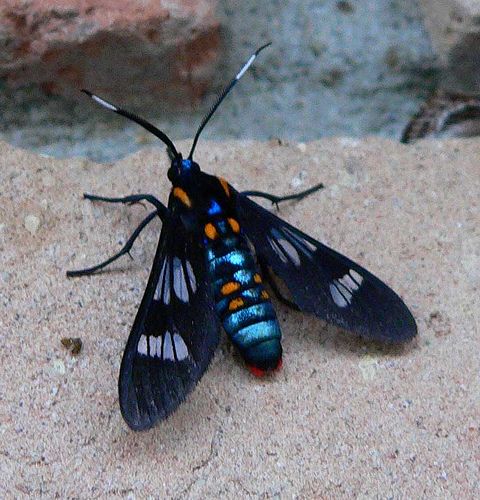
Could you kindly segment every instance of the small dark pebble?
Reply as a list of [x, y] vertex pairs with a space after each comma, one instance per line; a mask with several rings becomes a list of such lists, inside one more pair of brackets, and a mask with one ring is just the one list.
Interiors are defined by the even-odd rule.
[[349, 2], [345, 0], [341, 0], [337, 1], [337, 8], [342, 12], [347, 13], [351, 13], [355, 10], [353, 5]]
[[77, 355], [81, 352], [82, 346], [82, 342], [81, 338], [77, 338], [65, 337], [61, 339], [61, 341], [62, 345], [70, 351], [72, 355]]

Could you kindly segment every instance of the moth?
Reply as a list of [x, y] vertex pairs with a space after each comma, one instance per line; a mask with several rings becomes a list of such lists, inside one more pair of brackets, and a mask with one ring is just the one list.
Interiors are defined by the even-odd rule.
[[[86, 94], [100, 105], [139, 124], [159, 138], [166, 146], [171, 162], [167, 175], [172, 184], [167, 206], [150, 194], [139, 194], [118, 198], [114, 198], [85, 194], [87, 200], [128, 204], [147, 201], [154, 209], [141, 223], [118, 253], [100, 264], [86, 269], [66, 272], [68, 276], [88, 275], [102, 269], [127, 253], [142, 230], [155, 218], [161, 218], [162, 229], [150, 276], [124, 352], [119, 375], [119, 399], [122, 416], [133, 430], [145, 430], [174, 412], [206, 371], [218, 344], [221, 325], [254, 375], [260, 376], [279, 369], [282, 363], [281, 330], [266, 285], [282, 300], [301, 311], [314, 314], [324, 320], [369, 339], [399, 343], [411, 338], [418, 332], [414, 318], [398, 295], [364, 268], [312, 238], [254, 202], [251, 198], [260, 197], [276, 204], [289, 200], [299, 200], [321, 189], [321, 183], [295, 195], [279, 196], [255, 190], [239, 192], [224, 179], [202, 172], [193, 156], [200, 134], [220, 104], [267, 44], [257, 49], [225, 88], [198, 127], [188, 158], [184, 158], [167, 135], [145, 120], [85, 90]], [[280, 291], [274, 277], [283, 281], [291, 296], [288, 300]]]

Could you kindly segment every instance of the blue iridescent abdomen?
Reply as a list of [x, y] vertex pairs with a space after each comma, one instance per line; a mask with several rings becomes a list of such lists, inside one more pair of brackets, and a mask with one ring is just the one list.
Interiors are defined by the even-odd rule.
[[207, 269], [214, 293], [216, 311], [230, 339], [239, 350], [249, 366], [261, 371], [275, 369], [280, 365], [282, 352], [281, 343], [281, 332], [275, 312], [256, 266], [255, 260], [245, 238], [241, 233], [237, 222], [233, 219], [220, 219], [206, 226], [206, 249]]

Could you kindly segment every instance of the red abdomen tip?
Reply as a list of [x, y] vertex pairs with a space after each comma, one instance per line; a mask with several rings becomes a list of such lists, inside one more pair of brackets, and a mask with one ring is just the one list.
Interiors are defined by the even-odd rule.
[[281, 369], [282, 367], [282, 358], [280, 358], [276, 366], [273, 370], [267, 370], [256, 367], [252, 365], [247, 365], [248, 368], [253, 375], [257, 377], [263, 377], [268, 374]]

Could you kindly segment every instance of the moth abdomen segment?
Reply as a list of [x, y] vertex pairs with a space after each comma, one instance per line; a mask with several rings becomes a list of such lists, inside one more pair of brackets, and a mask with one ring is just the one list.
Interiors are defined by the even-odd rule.
[[276, 314], [257, 268], [255, 261], [245, 238], [241, 233], [240, 226], [236, 219], [229, 217], [205, 224], [207, 265], [212, 285], [216, 311], [228, 336], [239, 350], [247, 364], [255, 375], [263, 375], [266, 371], [278, 368], [281, 363], [281, 333]]

